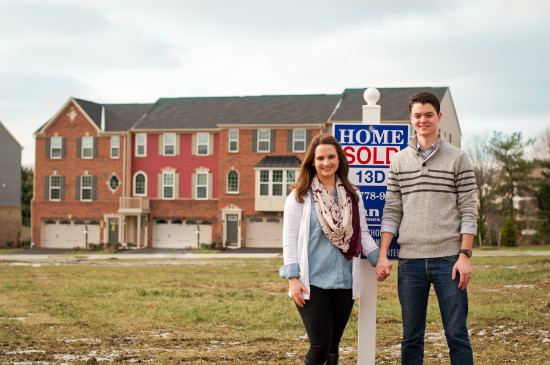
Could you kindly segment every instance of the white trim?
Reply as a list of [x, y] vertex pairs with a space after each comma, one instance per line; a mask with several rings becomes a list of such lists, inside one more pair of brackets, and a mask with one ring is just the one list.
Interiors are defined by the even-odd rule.
[[[228, 152], [231, 153], [238, 153], [239, 151], [239, 130], [237, 129], [229, 129], [228, 134]], [[236, 132], [236, 139], [233, 139], [232, 141], [231, 134], [232, 131]], [[236, 149], [234, 150], [231, 149], [231, 143], [234, 142], [236, 143]]]
[[[120, 159], [120, 137], [119, 135], [115, 135], [110, 137], [110, 158], [113, 159]], [[118, 144], [115, 148], [113, 145], [113, 138], [117, 138], [118, 140]], [[117, 157], [113, 157], [113, 149], [116, 148], [118, 152], [118, 156]]]
[[[120, 180], [116, 174], [113, 174], [109, 179], [108, 183], [107, 183], [111, 191], [114, 192], [120, 188]], [[118, 180], [118, 185], [116, 189], [113, 189], [111, 185], [111, 181], [114, 177], [115, 178]]]
[[[198, 132], [200, 133], [196, 133], [196, 151], [195, 151], [197, 156], [208, 156], [210, 151], [210, 133]], [[206, 153], [199, 153], [199, 146], [204, 146], [205, 144], [205, 143], [201, 143], [199, 142], [200, 136], [206, 136], [206, 144], [207, 150]]]
[[[240, 174], [235, 170], [233, 169], [229, 171], [228, 172], [226, 175], [226, 194], [239, 194], [240, 180]], [[231, 172], [235, 172], [237, 175], [237, 187], [236, 191], [229, 191], [229, 175]]]
[[[133, 186], [133, 196], [147, 196], [147, 183], [148, 179], [147, 174], [143, 171], [137, 171], [134, 175], [132, 180]], [[144, 177], [144, 192], [145, 193], [141, 194], [136, 193], [136, 179], [138, 174], [142, 174]]]
[[[290, 193], [286, 189], [289, 184], [294, 184], [297, 180], [299, 168], [256, 168], [257, 172], [257, 197], [285, 197]], [[282, 182], [278, 182], [275, 184], [282, 184], [282, 195], [273, 195], [273, 184], [274, 186], [273, 177], [273, 171], [282, 171], [283, 175], [282, 178]], [[294, 171], [296, 172], [294, 181], [288, 181], [287, 176], [287, 171]], [[266, 184], [268, 185], [268, 195], [260, 195], [261, 186]], [[269, 172], [268, 177], [268, 182], [261, 182], [261, 175], [263, 171]]]
[[37, 133], [36, 131], [34, 135], [42, 137], [51, 124], [53, 124], [57, 119], [65, 110], [72, 103], [96, 130], [97, 132], [101, 132], [100, 128], [97, 125], [89, 116], [74, 98], [70, 98], [44, 126], [43, 125]]
[[[162, 149], [163, 155], [164, 156], [175, 156], [176, 154], [176, 140], [177, 136], [176, 133], [163, 133], [163, 139], [162, 137], [163, 143]], [[170, 144], [167, 144], [166, 139], [167, 136], [173, 136], [173, 144], [171, 144], [171, 145], [173, 148], [173, 153], [170, 154], [166, 153], [166, 147], [169, 146], [170, 146]]]
[[[53, 136], [51, 137], [50, 138], [50, 159], [62, 159], [63, 153], [63, 137], [57, 136]], [[53, 157], [53, 149], [54, 151], [53, 141], [54, 139], [58, 139], [60, 141], [59, 152], [60, 152], [59, 157]]]
[[[61, 183], [61, 175], [49, 175], [49, 189], [48, 193], [49, 201], [61, 201], [61, 188], [62, 190]], [[52, 178], [54, 177], [58, 177], [59, 179], [59, 186], [55, 187], [59, 190], [59, 198], [57, 199], [53, 199], [52, 196]]]
[[[84, 201], [88, 202], [92, 201], [93, 189], [93, 180], [92, 175], [83, 175], [81, 176], [80, 177], [80, 201]], [[88, 199], [84, 199], [83, 196], [84, 188], [89, 189], [90, 193], [90, 198]], [[84, 178], [88, 178], [89, 177], [90, 179], [90, 186], [88, 187], [84, 187], [83, 181], [84, 183]]]
[[[175, 199], [176, 181], [176, 175], [175, 171], [162, 171], [161, 184], [162, 195], [162, 199], [169, 200], [173, 200]], [[172, 175], [173, 180], [171, 185], [165, 185], [165, 175]], [[170, 187], [171, 186], [172, 188], [172, 197], [166, 197], [164, 188], [166, 187]]]
[[[209, 171], [196, 171], [195, 174], [195, 199], [198, 200], [208, 200], [209, 182]], [[206, 177], [206, 183], [202, 185], [199, 186], [198, 179], [199, 181], [199, 175], [205, 175]], [[205, 193], [205, 197], [199, 197], [198, 194], [198, 189], [199, 187], [203, 187], [206, 189]]]
[[[306, 129], [293, 129], [292, 136], [292, 148], [293, 152], [300, 153], [306, 152], [307, 147], [306, 144], [307, 133]], [[303, 142], [304, 148], [302, 149], [296, 149], [296, 142]], [[303, 131], [303, 138], [298, 139], [297, 137], [296, 139], [296, 132], [299, 131]]]
[[[81, 158], [84, 159], [93, 159], [94, 157], [94, 137], [92, 136], [85, 136], [81, 137]], [[91, 156], [88, 157], [84, 155], [85, 145], [84, 141], [86, 140], [90, 140], [91, 142], [91, 147], [86, 147], [86, 149], [91, 149]]]
[[[136, 133], [135, 142], [135, 154], [134, 152], [135, 157], [146, 157], [147, 155], [147, 134], [145, 133]], [[139, 146], [141, 146], [142, 145], [138, 143], [139, 136], [144, 136], [143, 147], [143, 154], [139, 154], [138, 151]]]
[[[271, 139], [271, 130], [269, 129], [258, 129], [257, 132], [257, 152], [262, 153], [267, 153], [271, 152], [271, 147], [270, 143]], [[260, 149], [260, 143], [262, 142], [267, 142], [267, 145], [268, 145], [267, 150], [263, 149]], [[267, 141], [266, 141], [265, 137], [264, 139], [260, 139], [260, 136], [261, 132], [264, 132], [267, 131]]]

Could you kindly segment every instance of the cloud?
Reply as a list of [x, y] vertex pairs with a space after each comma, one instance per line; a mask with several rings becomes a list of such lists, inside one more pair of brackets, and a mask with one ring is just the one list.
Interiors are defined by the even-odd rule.
[[244, 0], [161, 0], [154, 2], [143, 0], [78, 0], [1, 0], [0, 8], [0, 117], [5, 125], [27, 125], [27, 136], [19, 138], [26, 148], [25, 155], [33, 148], [32, 132], [53, 115], [70, 96], [106, 103], [129, 102], [154, 102], [158, 97], [322, 93], [338, 93], [347, 87], [449, 86], [464, 133], [482, 126], [533, 129], [541, 124], [549, 124], [550, 93], [547, 88], [550, 78], [547, 65], [550, 54], [550, 21], [550, 2], [541, 0], [524, 1], [516, 0], [422, 0], [418, 1], [354, 0], [281, 0], [276, 2]]

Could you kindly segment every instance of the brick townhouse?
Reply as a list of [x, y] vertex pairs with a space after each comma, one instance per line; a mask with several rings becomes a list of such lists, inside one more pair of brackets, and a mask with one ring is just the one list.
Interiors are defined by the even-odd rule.
[[[284, 203], [290, 187], [296, 180], [301, 162], [312, 136], [325, 131], [331, 132], [333, 123], [361, 123], [364, 89], [347, 89], [341, 94], [319, 95], [285, 95], [230, 97], [162, 98], [153, 104], [101, 104], [70, 98], [57, 114], [36, 132], [35, 196], [32, 205], [32, 231], [35, 245], [45, 247], [83, 247], [87, 230], [88, 242], [125, 242], [140, 247], [182, 248], [195, 247], [200, 243], [219, 242], [231, 247], [281, 247], [282, 217]], [[449, 88], [381, 88], [382, 123], [409, 123], [407, 103], [409, 97], [417, 91], [431, 91], [442, 100], [443, 118], [440, 131], [443, 138], [455, 145], [460, 146], [460, 130]]]

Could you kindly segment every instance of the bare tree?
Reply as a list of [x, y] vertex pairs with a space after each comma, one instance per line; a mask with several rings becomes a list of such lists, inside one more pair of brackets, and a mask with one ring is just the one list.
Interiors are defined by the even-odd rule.
[[550, 160], [550, 127], [546, 127], [538, 137], [537, 137], [530, 154], [533, 159], [540, 161], [546, 161]]
[[500, 165], [491, 152], [488, 147], [489, 143], [489, 135], [487, 133], [473, 135], [467, 143], [467, 152], [472, 162], [478, 190], [478, 238], [480, 246], [487, 230], [488, 221], [490, 216], [497, 216], [495, 208], [491, 202], [492, 198], [492, 188], [495, 184], [500, 169]]

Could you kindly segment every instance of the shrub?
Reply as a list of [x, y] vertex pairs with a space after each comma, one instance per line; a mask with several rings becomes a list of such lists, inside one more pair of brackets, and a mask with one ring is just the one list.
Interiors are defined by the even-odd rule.
[[517, 246], [517, 242], [518, 232], [517, 226], [511, 218], [507, 218], [504, 222], [501, 231], [501, 245], [508, 247]]
[[214, 242], [210, 243], [200, 243], [200, 248], [203, 249], [214, 249], [216, 245], [216, 243]]

